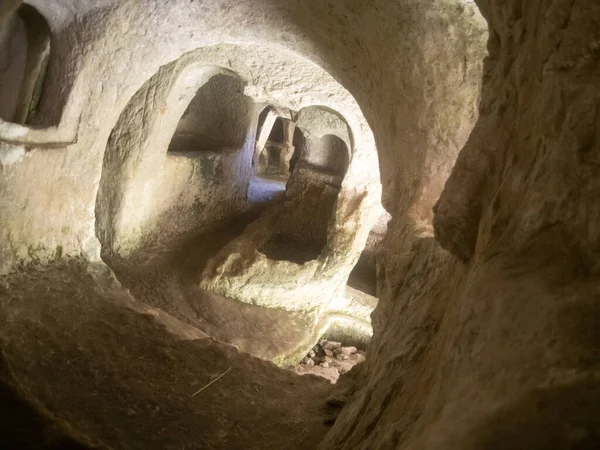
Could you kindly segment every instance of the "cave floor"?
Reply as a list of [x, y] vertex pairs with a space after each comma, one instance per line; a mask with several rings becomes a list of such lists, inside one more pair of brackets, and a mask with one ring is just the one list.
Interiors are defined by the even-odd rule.
[[198, 284], [198, 276], [202, 271], [207, 261], [230, 241], [242, 232], [246, 225], [257, 217], [257, 212], [250, 211], [227, 222], [210, 233], [192, 234], [170, 242], [164, 247], [149, 247], [126, 260], [105, 256], [104, 260], [113, 270], [117, 278], [136, 300], [162, 310], [218, 340], [235, 345], [240, 349], [259, 357], [271, 360], [296, 350], [298, 343], [310, 340], [313, 324], [304, 316], [279, 309], [271, 309], [238, 302], [200, 288]]
[[[208, 233], [193, 233], [171, 240], [165, 245], [147, 247], [126, 260], [105, 255], [103, 259], [114, 272], [120, 283], [129, 290], [135, 299], [154, 308], [158, 308], [214, 338], [233, 345], [244, 351], [265, 359], [272, 360], [296, 351], [300, 342], [307, 342], [314, 338], [312, 332], [314, 325], [306, 316], [279, 309], [271, 309], [235, 301], [200, 288], [198, 275], [202, 272], [208, 260], [240, 234], [248, 224], [255, 220], [266, 207], [264, 203], [230, 220]], [[286, 241], [276, 249], [280, 258], [302, 263], [316, 256], [312, 247], [303, 248], [301, 244]], [[354, 270], [347, 284], [371, 295], [376, 294], [367, 281], [363, 281], [362, 272]], [[302, 258], [311, 253], [311, 258]]]
[[[91, 266], [80, 261], [58, 262], [43, 268], [31, 268], [0, 280], [0, 390], [3, 400], [0, 404], [0, 448], [222, 449], [314, 449], [328, 430], [328, 425], [338, 412], [339, 403], [326, 401], [332, 393], [332, 384], [313, 376], [302, 376], [241, 352], [234, 347], [190, 331], [191, 327], [162, 312], [162, 323], [150, 306], [143, 315], [141, 303], [134, 300], [114, 279], [104, 265]], [[228, 370], [224, 376], [192, 399], [192, 394]]]
[[[0, 280], [0, 420], [0, 448], [239, 449], [315, 449], [342, 407], [339, 398], [345, 387], [315, 376], [300, 376], [264, 360], [295, 350], [298, 342], [310, 338], [311, 325], [292, 313], [244, 304], [199, 289], [197, 277], [210, 257], [243, 231], [267, 205], [279, 200], [277, 190], [249, 205], [249, 210], [210, 233], [193, 234], [172, 240], [167, 246], [147, 247], [127, 260], [103, 257], [108, 266], [73, 260], [26, 268]], [[226, 372], [223, 377], [192, 398], [192, 394]]]

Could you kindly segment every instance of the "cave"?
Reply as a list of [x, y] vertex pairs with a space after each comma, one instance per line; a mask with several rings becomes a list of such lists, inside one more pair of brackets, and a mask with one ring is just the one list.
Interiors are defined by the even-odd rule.
[[519, 0], [274, 1], [184, 0], [4, 0], [0, 8], [0, 449], [270, 449], [363, 450], [597, 449], [600, 444], [600, 308], [598, 274], [600, 255], [600, 3], [595, 1]]

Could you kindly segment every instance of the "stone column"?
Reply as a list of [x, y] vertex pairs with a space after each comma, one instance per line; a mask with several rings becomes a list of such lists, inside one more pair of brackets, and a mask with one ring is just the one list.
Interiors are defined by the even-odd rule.
[[254, 163], [257, 169], [257, 173], [259, 172], [259, 168], [260, 158], [265, 149], [265, 145], [271, 132], [275, 122], [278, 116], [275, 112], [271, 111], [267, 116], [265, 120], [257, 138], [254, 156]]
[[296, 126], [294, 122], [288, 119], [283, 119], [283, 141], [281, 151], [281, 163], [285, 169], [286, 173], [290, 173], [290, 161], [293, 155], [295, 148], [293, 144], [293, 138]]

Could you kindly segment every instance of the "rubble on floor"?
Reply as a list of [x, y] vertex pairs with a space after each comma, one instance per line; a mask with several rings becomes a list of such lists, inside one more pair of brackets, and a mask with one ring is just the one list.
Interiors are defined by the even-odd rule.
[[328, 379], [331, 383], [336, 383], [340, 375], [348, 372], [356, 365], [365, 360], [365, 351], [358, 349], [354, 346], [345, 346], [340, 342], [323, 339], [317, 344], [313, 348], [301, 362], [293, 369], [296, 373], [301, 375], [312, 374]]

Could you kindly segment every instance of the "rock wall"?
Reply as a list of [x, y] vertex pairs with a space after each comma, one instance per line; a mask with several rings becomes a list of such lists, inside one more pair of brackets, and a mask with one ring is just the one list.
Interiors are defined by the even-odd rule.
[[[352, 249], [358, 254], [368, 235], [360, 201], [378, 168], [369, 159], [371, 128], [378, 145], [385, 207], [393, 217], [386, 236], [386, 252], [380, 272], [380, 304], [373, 316], [374, 336], [366, 363], [357, 374], [360, 386], [322, 445], [323, 449], [409, 448], [413, 449], [544, 448], [592, 448], [598, 440], [598, 255], [598, 122], [600, 4], [588, 0], [478, 1], [490, 31], [481, 98], [480, 85], [487, 30], [474, 7], [455, 0], [358, 1], [181, 1], [37, 1], [33, 2], [49, 17], [58, 52], [50, 63], [48, 89], [41, 103], [42, 121], [57, 128], [37, 130], [0, 126], [5, 141], [29, 146], [21, 160], [4, 167], [0, 179], [0, 259], [5, 266], [21, 260], [65, 254], [96, 255], [95, 203], [107, 141], [127, 103], [149, 78], [187, 52], [203, 46], [202, 62], [235, 71], [249, 83], [245, 93], [258, 101], [273, 102], [297, 111], [309, 105], [323, 105], [341, 112], [352, 128], [356, 152], [333, 217], [328, 243], [331, 249]], [[267, 280], [282, 287], [262, 295], [288, 301], [290, 288], [299, 284], [298, 296], [328, 296], [332, 285], [309, 286], [316, 269], [336, 266], [345, 256], [332, 251], [301, 278]], [[258, 260], [256, 274], [296, 273], [297, 265]], [[67, 142], [74, 127], [78, 130], [76, 143], [55, 148], [30, 142]], [[454, 165], [479, 115], [479, 121]], [[237, 281], [245, 286], [252, 274]], [[337, 272], [327, 274], [337, 284]]]
[[[240, 94], [225, 96], [220, 87], [223, 79], [230, 79], [243, 86], [242, 80], [222, 74], [220, 69], [208, 68], [188, 57], [164, 67], [140, 89], [126, 107], [110, 137], [104, 159], [96, 208], [96, 231], [104, 250], [125, 256], [146, 244], [167, 242], [186, 232], [205, 230], [244, 209], [251, 175], [252, 134], [250, 99], [242, 98], [245, 108], [240, 107]], [[212, 125], [220, 121], [232, 104], [240, 108], [230, 119], [241, 117], [239, 121], [229, 120], [230, 127], [244, 130], [241, 143], [239, 129], [232, 135], [222, 135], [215, 130], [216, 136], [206, 135], [206, 128], [193, 128], [190, 122], [200, 121], [214, 110]], [[195, 105], [199, 93], [212, 88], [217, 84], [216, 93], [222, 93], [222, 105], [206, 102], [203, 110]], [[239, 147], [222, 147], [228, 143]]]
[[[229, 25], [231, 16], [252, 17], [254, 5], [245, 5], [227, 13], [216, 1], [204, 6], [212, 8], [210, 14], [188, 2], [159, 9], [135, 2], [127, 2], [108, 10], [103, 9], [109, 2], [78, 3], [67, 7], [63, 2], [32, 2], [49, 21], [52, 34], [53, 50], [35, 128], [0, 122], [2, 174], [0, 178], [0, 216], [3, 222], [0, 232], [0, 251], [1, 271], [9, 271], [16, 264], [34, 259], [45, 261], [61, 256], [84, 256], [89, 259], [98, 259], [100, 247], [95, 224], [106, 221], [97, 211], [96, 204], [105, 153], [110, 137], [127, 105], [144, 84], [164, 67], [193, 50], [192, 59], [208, 67], [219, 67], [237, 74], [248, 83], [245, 94], [257, 102], [276, 104], [296, 111], [312, 105], [325, 106], [341, 112], [358, 134], [358, 146], [371, 156], [367, 168], [377, 165], [372, 134], [357, 104], [347, 91], [329, 75], [306, 57], [278, 46], [269, 37], [278, 26], [270, 21], [248, 21], [244, 40], [236, 39], [238, 29]], [[377, 170], [356, 170], [356, 177], [363, 182], [377, 179]], [[77, 11], [84, 19], [77, 21], [73, 11]], [[123, 24], [123, 17], [131, 17], [126, 28]], [[150, 12], [162, 11], [160, 20]], [[141, 136], [130, 135], [132, 142]], [[198, 34], [199, 29], [213, 31]], [[157, 36], [171, 36], [168, 41]], [[215, 45], [220, 42], [239, 43]]]
[[394, 218], [389, 229], [379, 306], [373, 316], [374, 336], [367, 364], [359, 374], [363, 383], [322, 445], [322, 449], [420, 449], [595, 448], [600, 439], [598, 321], [600, 310], [598, 300], [598, 188], [600, 61], [600, 3], [581, 1], [514, 1], [500, 2], [477, 1], [489, 24], [490, 32], [479, 121], [461, 153], [435, 209], [436, 238], [407, 232], [408, 227]]
[[252, 108], [251, 98], [244, 96], [245, 83], [241, 79], [223, 74], [217, 74], [200, 88], [181, 118], [177, 127], [174, 138], [169, 147], [169, 151], [179, 152], [192, 151], [215, 151], [240, 148], [244, 145], [247, 135], [252, 132], [249, 128]]
[[268, 240], [257, 249], [270, 259], [294, 261], [300, 264], [317, 259], [324, 250], [327, 243], [328, 228], [339, 192], [339, 187], [328, 183], [334, 177], [324, 176], [302, 167], [296, 167], [287, 185], [284, 203]]

